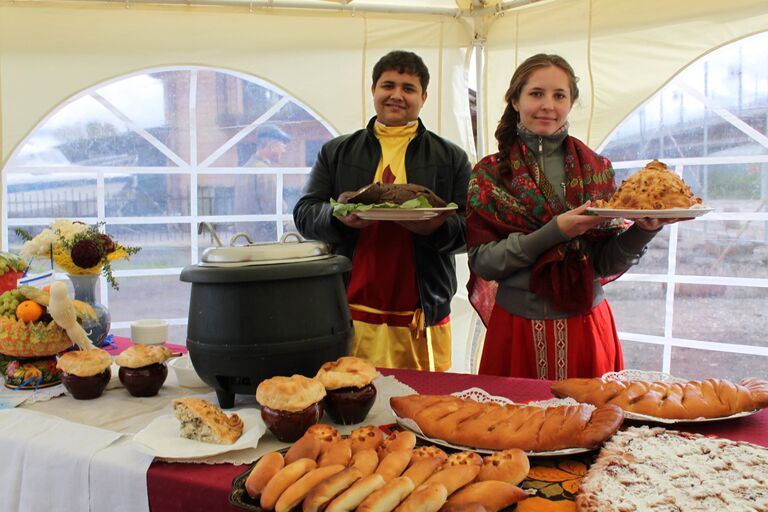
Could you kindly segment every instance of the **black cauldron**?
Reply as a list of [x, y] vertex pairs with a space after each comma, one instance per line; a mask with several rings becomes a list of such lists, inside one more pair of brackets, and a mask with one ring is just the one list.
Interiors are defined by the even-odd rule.
[[233, 408], [235, 394], [253, 394], [261, 381], [274, 376], [298, 374], [313, 377], [324, 362], [350, 354], [353, 331], [342, 275], [351, 269], [351, 262], [343, 256], [325, 254], [311, 247], [319, 242], [296, 243], [257, 244], [241, 247], [227, 247], [207, 249], [201, 264], [183, 268], [180, 279], [192, 283], [188, 321], [187, 346], [193, 366], [200, 377], [216, 391], [220, 407]]

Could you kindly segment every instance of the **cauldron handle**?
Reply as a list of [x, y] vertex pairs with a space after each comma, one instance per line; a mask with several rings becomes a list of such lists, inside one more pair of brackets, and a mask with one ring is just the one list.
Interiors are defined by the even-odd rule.
[[280, 239], [280, 243], [285, 243], [288, 238], [292, 237], [296, 239], [296, 241], [300, 243], [304, 241], [303, 237], [297, 232], [289, 231], [291, 232], [288, 232], [284, 233]]

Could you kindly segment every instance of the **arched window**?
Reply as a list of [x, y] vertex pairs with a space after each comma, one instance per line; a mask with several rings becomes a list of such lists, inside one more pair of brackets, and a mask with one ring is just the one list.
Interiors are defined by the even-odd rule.
[[308, 107], [267, 81], [231, 71], [199, 67], [176, 67], [145, 71], [95, 86], [57, 107], [26, 139], [6, 164], [3, 208], [4, 246], [16, 252], [22, 243], [13, 230], [19, 226], [34, 235], [54, 219], [67, 218], [88, 223], [105, 222], [106, 231], [122, 243], [143, 247], [129, 262], [119, 261], [112, 264], [121, 289], [114, 291], [102, 279], [99, 298], [112, 311], [112, 332], [127, 335], [131, 320], [148, 317], [168, 319], [172, 326], [170, 342], [184, 343], [190, 286], [177, 278], [183, 266], [197, 262], [204, 248], [214, 244], [208, 231], [198, 235], [198, 224], [210, 221], [226, 245], [237, 232], [245, 232], [256, 242], [277, 240], [284, 232], [293, 229], [292, 210], [321, 145], [335, 135], [335, 131]]
[[613, 161], [618, 182], [656, 157], [674, 169], [714, 211], [700, 218], [666, 227], [654, 240], [640, 264], [606, 289], [623, 343], [627, 367], [666, 371], [686, 378], [764, 376], [768, 361], [768, 340], [764, 334], [768, 328], [768, 243], [768, 58], [765, 53], [768, 36], [764, 32], [712, 52], [690, 66], [630, 116], [610, 137], [601, 152]]

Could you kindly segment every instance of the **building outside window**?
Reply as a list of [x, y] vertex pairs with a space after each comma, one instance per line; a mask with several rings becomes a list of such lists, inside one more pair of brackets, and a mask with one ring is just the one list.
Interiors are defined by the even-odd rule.
[[[276, 241], [284, 232], [293, 230], [292, 211], [321, 144], [337, 134], [312, 110], [269, 82], [247, 75], [203, 67], [180, 67], [146, 71], [100, 84], [57, 107], [20, 146], [3, 170], [3, 246], [17, 252], [22, 242], [14, 231], [18, 226], [35, 235], [56, 218], [68, 218], [88, 223], [105, 222], [106, 231], [122, 243], [143, 247], [129, 262], [119, 261], [112, 264], [121, 289], [111, 290], [102, 279], [99, 298], [112, 312], [112, 332], [127, 336], [131, 320], [149, 317], [167, 318], [172, 326], [170, 342], [185, 343], [189, 285], [178, 280], [182, 267], [197, 262], [204, 249], [214, 243], [208, 231], [198, 235], [198, 223], [210, 221], [225, 244], [238, 232], [245, 232], [256, 242]], [[48, 262], [36, 261], [33, 270], [41, 270]]]

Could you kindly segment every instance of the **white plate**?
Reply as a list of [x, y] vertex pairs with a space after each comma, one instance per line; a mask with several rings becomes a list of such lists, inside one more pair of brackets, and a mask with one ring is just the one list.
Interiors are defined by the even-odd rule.
[[403, 208], [373, 208], [369, 210], [357, 211], [350, 212], [357, 215], [360, 219], [369, 220], [383, 220], [400, 221], [425, 220], [434, 217], [443, 212], [456, 210], [456, 207], [441, 207], [437, 208], [415, 208], [411, 209]]
[[[166, 415], [156, 418], [146, 427], [135, 435], [133, 439], [134, 446], [140, 451], [157, 457], [171, 459], [183, 459], [205, 457], [248, 448], [255, 448], [260, 438], [266, 432], [266, 427], [257, 409], [242, 409], [235, 412], [239, 415], [244, 424], [243, 434], [234, 444], [216, 444], [181, 438], [179, 434], [180, 430], [180, 422], [172, 415]], [[232, 414], [228, 410], [226, 414]]]
[[713, 210], [712, 207], [703, 207], [681, 208], [675, 208], [656, 210], [622, 209], [612, 209], [588, 207], [587, 212], [601, 217], [634, 219], [639, 218], [694, 218], [705, 214]]
[[[649, 371], [633, 369], [626, 369], [618, 372], [611, 372], [604, 374], [601, 378], [606, 381], [618, 381], [625, 382], [641, 380], [639, 381], [674, 383], [685, 383], [689, 381], [663, 372]], [[760, 412], [760, 408], [758, 410], [742, 412], [727, 416], [710, 418], [680, 419], [675, 419], [658, 417], [630, 412], [625, 410], [624, 415], [625, 419], [637, 421], [645, 421], [664, 424], [699, 423], [704, 423], [720, 421], [739, 418], [752, 415]]]

